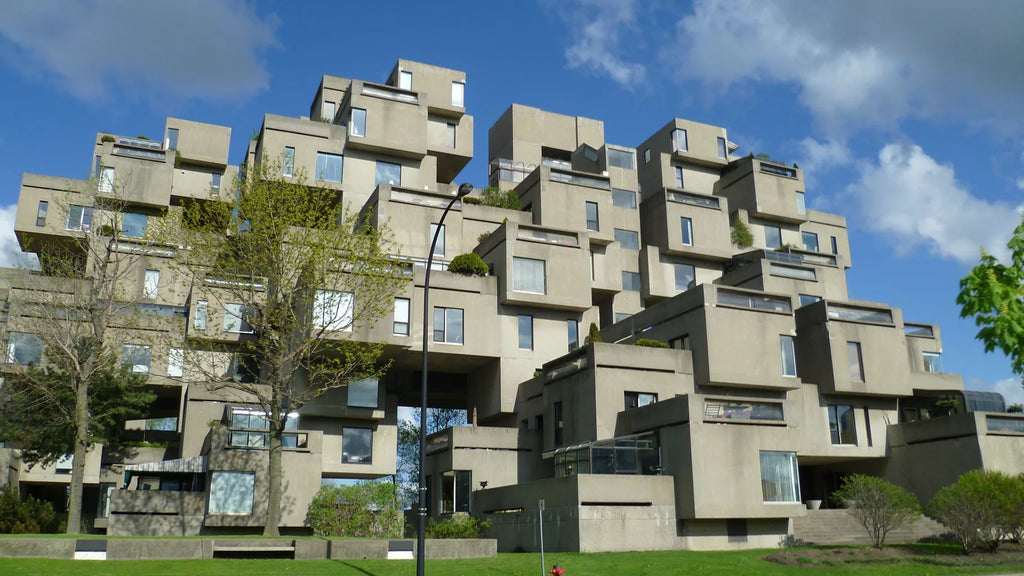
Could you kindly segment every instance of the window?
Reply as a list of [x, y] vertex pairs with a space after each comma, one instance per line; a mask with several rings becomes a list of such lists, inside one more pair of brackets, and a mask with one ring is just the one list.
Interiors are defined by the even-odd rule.
[[518, 315], [518, 349], [533, 350], [533, 317], [528, 315]]
[[452, 123], [447, 123], [446, 128], [447, 144], [449, 148], [456, 148], [456, 142], [457, 129], [456, 124]]
[[627, 391], [624, 393], [625, 399], [625, 408], [628, 409], [640, 407], [657, 402], [657, 394], [649, 393]]
[[184, 351], [182, 348], [170, 348], [168, 354], [168, 362], [167, 375], [170, 377], [183, 377]]
[[800, 307], [815, 303], [822, 299], [820, 296], [803, 294], [799, 294], [799, 305]]
[[43, 344], [41, 337], [36, 334], [13, 332], [8, 333], [7, 355], [6, 362], [23, 365], [40, 363]]
[[405, 90], [412, 90], [412, 86], [413, 76], [411, 72], [405, 71], [399, 71], [399, 88]]
[[672, 133], [673, 151], [675, 152], [688, 150], [687, 131], [683, 129], [675, 129]]
[[688, 333], [677, 338], [670, 339], [668, 343], [669, 343], [670, 348], [677, 350], [692, 350], [691, 347], [690, 338]]
[[313, 306], [313, 323], [315, 327], [333, 331], [342, 330], [351, 330], [353, 321], [354, 303], [354, 296], [352, 292], [325, 290], [316, 290]]
[[292, 176], [294, 173], [295, 149], [294, 147], [285, 147], [282, 164], [282, 174], [285, 176]]
[[452, 81], [451, 102], [452, 106], [460, 107], [464, 107], [464, 102], [465, 82], [458, 82]]
[[45, 222], [48, 208], [48, 201], [39, 201], [39, 203], [37, 211], [36, 226], [40, 227], [45, 226]]
[[598, 204], [595, 202], [586, 201], [586, 229], [595, 231], [599, 230]]
[[250, 334], [254, 332], [247, 320], [254, 311], [241, 304], [235, 303], [229, 303], [225, 305], [223, 324], [223, 330], [227, 332]]
[[788, 377], [797, 377], [797, 368], [795, 354], [795, 348], [794, 337], [790, 335], [780, 335], [780, 346], [782, 362], [782, 375]]
[[148, 374], [150, 370], [151, 354], [151, 349], [149, 345], [129, 344], [124, 344], [122, 348], [122, 365], [129, 367], [132, 373], [139, 374]]
[[[66, 227], [67, 230], [78, 231], [89, 231], [91, 227], [93, 208], [84, 206], [74, 205], [70, 205], [68, 211], [68, 217]], [[38, 224], [38, 216], [37, 221]]]
[[211, 187], [215, 190], [219, 190], [221, 182], [222, 175], [219, 173], [212, 173], [211, 178]]
[[622, 271], [622, 280], [623, 290], [639, 292], [641, 291], [641, 278], [639, 273], [626, 271]]
[[770, 263], [770, 272], [772, 275], [797, 279], [814, 281], [816, 278], [816, 273], [814, 269], [810, 268], [804, 268], [773, 263]]
[[579, 347], [579, 328], [578, 321], [573, 319], [567, 320], [567, 330], [568, 350], [571, 351]]
[[802, 215], [806, 214], [805, 193], [801, 191], [796, 191], [796, 210], [798, 214]]
[[847, 346], [849, 370], [849, 374], [851, 382], [865, 382], [861, 347], [860, 342], [847, 342]]
[[695, 286], [695, 270], [694, 266], [686, 264], [676, 263], [674, 265], [675, 290], [689, 290]]
[[334, 102], [328, 101], [324, 101], [321, 112], [321, 120], [325, 120], [328, 122], [333, 122], [335, 116], [336, 110], [336, 106]]
[[615, 314], [614, 312], [614, 322], [617, 323], [625, 320], [631, 317], [633, 315], [629, 313], [620, 313], [616, 312]]
[[393, 333], [397, 335], [409, 335], [410, 321], [410, 300], [407, 298], [400, 298], [395, 298], [394, 307]]
[[253, 501], [255, 482], [255, 472], [213, 471], [211, 477], [209, 504], [209, 514], [253, 514]]
[[154, 299], [158, 297], [159, 284], [160, 274], [160, 270], [146, 270], [144, 275], [143, 298]]
[[115, 169], [112, 167], [102, 167], [100, 172], [99, 183], [99, 191], [110, 193], [114, 191], [115, 173]]
[[942, 373], [943, 371], [941, 353], [923, 352], [924, 368], [926, 372], [937, 373]]
[[563, 404], [560, 400], [559, 402], [554, 402], [553, 407], [554, 433], [554, 442], [555, 446], [562, 446], [564, 438], [563, 429], [564, 431], [563, 408]]
[[722, 159], [728, 159], [727, 144], [725, 138], [719, 136], [717, 139], [718, 157]]
[[179, 130], [175, 128], [168, 128], [167, 133], [167, 138], [165, 144], [166, 150], [177, 150], [178, 142]]
[[401, 165], [382, 161], [376, 161], [376, 170], [375, 185], [379, 185], [383, 183], [387, 183], [396, 186], [401, 186]]
[[101, 170], [102, 162], [101, 156], [97, 155], [94, 162], [94, 170], [92, 176], [95, 178], [99, 179], [101, 174]]
[[316, 165], [316, 179], [322, 181], [339, 183], [342, 181], [343, 169], [343, 156], [335, 154], [321, 152], [317, 152]]
[[693, 239], [692, 222], [691, 218], [685, 217], [681, 217], [681, 239], [683, 245], [692, 246], [693, 244]]
[[763, 502], [801, 502], [798, 466], [795, 452], [760, 451], [760, 462]]
[[609, 148], [607, 151], [608, 155], [608, 161], [609, 165], [629, 170], [633, 170], [635, 165], [634, 158], [634, 153], [631, 151], [613, 149]]
[[378, 393], [379, 383], [376, 378], [368, 378], [348, 383], [348, 393], [347, 406], [352, 407], [377, 408], [379, 404], [378, 401]]
[[144, 238], [146, 234], [148, 223], [148, 216], [144, 214], [128, 212], [123, 214], [122, 219], [122, 228], [121, 235], [127, 237]]
[[818, 237], [816, 233], [808, 232], [802, 232], [802, 239], [805, 250], [817, 252], [819, 250]]
[[352, 108], [349, 129], [350, 136], [357, 137], [364, 137], [366, 134], [366, 109]]
[[651, 155], [650, 153], [650, 149], [648, 148], [644, 150], [644, 163], [645, 165], [650, 162]]
[[709, 400], [705, 402], [704, 418], [711, 419], [755, 421], [767, 421], [784, 422], [783, 405], [778, 402], [760, 402]]
[[207, 326], [208, 305], [208, 301], [204, 300], [201, 300], [196, 302], [196, 309], [194, 321], [194, 328], [201, 330], [206, 330]]
[[437, 234], [437, 240], [434, 246], [433, 255], [443, 257], [445, 254], [445, 229], [444, 225], [439, 226], [432, 222], [430, 225], [430, 235], [428, 241], [433, 242], [434, 235]]
[[615, 228], [614, 231], [615, 240], [623, 249], [632, 250], [639, 250], [639, 237], [638, 232], [629, 230]]
[[619, 207], [634, 209], [637, 207], [636, 200], [636, 193], [629, 190], [620, 189], [614, 188], [612, 192], [613, 205]]
[[765, 232], [766, 247], [769, 249], [777, 249], [782, 247], [782, 241], [781, 228], [774, 226], [768, 226], [764, 226]]
[[433, 341], [454, 344], [463, 344], [463, 319], [464, 313], [463, 309], [434, 307], [433, 326]]
[[673, 166], [674, 173], [675, 177], [675, 187], [679, 189], [684, 189], [684, 179], [683, 168], [680, 166]]
[[854, 407], [845, 405], [828, 405], [828, 411], [831, 442], [834, 445], [857, 445]]
[[516, 291], [544, 294], [546, 293], [546, 280], [545, 261], [536, 259], [517, 257], [513, 257], [513, 290]]
[[831, 243], [831, 250], [832, 254], [837, 255], [838, 253], [837, 239], [834, 235], [830, 237]]
[[469, 513], [472, 488], [472, 470], [455, 470], [446, 472], [441, 475], [442, 486], [441, 493], [441, 512], [446, 514], [451, 513]]
[[342, 463], [353, 463], [368, 464], [372, 463], [372, 430], [367, 428], [355, 428], [343, 427]]

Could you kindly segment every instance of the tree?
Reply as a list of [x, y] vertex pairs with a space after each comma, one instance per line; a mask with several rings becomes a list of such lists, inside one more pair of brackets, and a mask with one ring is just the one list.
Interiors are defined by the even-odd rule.
[[1008, 488], [1016, 480], [1000, 472], [973, 470], [960, 476], [956, 482], [939, 490], [928, 504], [929, 513], [937, 518], [952, 531], [965, 554], [976, 548], [983, 548], [995, 552], [1003, 536], [1012, 532], [1015, 517]]
[[[398, 444], [397, 481], [399, 485], [399, 493], [401, 501], [410, 507], [418, 502], [419, 460], [419, 441], [420, 437], [419, 410], [417, 410], [413, 419], [400, 419], [398, 425]], [[466, 424], [466, 411], [457, 409], [437, 408], [428, 408], [427, 431], [428, 435], [456, 426]]]
[[250, 366], [251, 379], [210, 368], [209, 356], [216, 350], [201, 350], [193, 343], [185, 361], [194, 369], [200, 367], [214, 388], [227, 388], [244, 393], [262, 408], [269, 425], [268, 493], [265, 535], [278, 535], [282, 492], [281, 448], [288, 415], [329, 391], [347, 386], [351, 382], [380, 376], [388, 367], [382, 359], [384, 343], [365, 341], [374, 322], [392, 310], [394, 296], [408, 281], [407, 273], [388, 256], [396, 252], [386, 229], [377, 229], [348, 210], [337, 191], [308, 186], [301, 171], [290, 177], [282, 176], [281, 164], [266, 163], [248, 168], [233, 204], [196, 202], [184, 210], [185, 244], [193, 248], [181, 262], [195, 286], [201, 286], [209, 300], [232, 304], [233, 325], [230, 331], [239, 333], [237, 345], [229, 351], [239, 363]]
[[393, 484], [376, 481], [368, 481], [346, 486], [322, 486], [311, 502], [308, 511], [306, 521], [316, 536], [339, 536], [363, 538], [400, 538], [403, 530], [403, 519], [398, 500], [397, 489]]
[[[59, 415], [67, 429], [61, 433], [52, 425], [22, 438], [34, 442], [24, 454], [29, 461], [50, 462], [69, 453], [73, 457], [66, 532], [80, 533], [86, 453], [98, 442], [112, 439], [111, 433], [133, 412], [110, 410], [109, 392], [116, 389], [132, 398], [126, 407], [144, 406], [146, 396], [137, 396], [146, 379], [128, 377], [121, 367], [127, 360], [137, 372], [148, 372], [151, 343], [169, 333], [168, 324], [176, 320], [146, 313], [139, 305], [143, 297], [138, 288], [143, 271], [160, 267], [165, 255], [175, 250], [160, 243], [160, 224], [145, 227], [145, 216], [126, 222], [128, 200], [134, 191], [131, 176], [116, 178], [105, 168], [100, 181], [70, 181], [50, 210], [54, 218], [67, 218], [67, 234], [60, 239], [37, 244], [23, 239], [23, 248], [38, 255], [41, 270], [19, 269], [10, 278], [8, 333], [9, 379], [18, 393], [9, 396], [27, 399], [27, 406], [45, 406], [49, 414]], [[31, 419], [37, 414], [22, 413]]]
[[1011, 254], [1011, 261], [1008, 266], [983, 250], [980, 261], [960, 282], [960, 291], [956, 301], [961, 307], [961, 317], [973, 317], [977, 326], [981, 327], [975, 337], [983, 343], [987, 353], [998, 349], [1009, 357], [1014, 374], [1024, 375], [1024, 221], [1015, 228], [1013, 236], [1007, 244]]
[[877, 477], [859, 474], [855, 474], [844, 478], [841, 488], [833, 496], [866, 530], [876, 548], [882, 548], [886, 537], [890, 531], [906, 524], [920, 514], [920, 507], [915, 497], [906, 489]]

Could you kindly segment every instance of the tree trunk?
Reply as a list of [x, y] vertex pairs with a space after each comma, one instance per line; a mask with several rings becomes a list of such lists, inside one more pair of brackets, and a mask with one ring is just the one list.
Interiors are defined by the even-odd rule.
[[280, 507], [281, 503], [282, 457], [282, 432], [283, 426], [277, 422], [278, 417], [274, 417], [271, 423], [269, 458], [269, 485], [268, 492], [266, 521], [263, 536], [279, 536], [279, 528], [281, 513]]
[[82, 508], [86, 454], [90, 419], [89, 414], [89, 406], [88, 387], [85, 382], [79, 381], [76, 388], [75, 417], [75, 435], [67, 521], [66, 534], [76, 534], [81, 532]]

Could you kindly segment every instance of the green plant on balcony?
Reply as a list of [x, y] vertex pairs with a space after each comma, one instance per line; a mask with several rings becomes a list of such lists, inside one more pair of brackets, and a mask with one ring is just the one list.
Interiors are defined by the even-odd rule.
[[747, 248], [753, 245], [754, 238], [748, 226], [741, 220], [737, 219], [731, 229], [731, 240], [733, 244], [739, 248]]
[[136, 139], [139, 140], [149, 141], [150, 140], [147, 136], [143, 135], [140, 135], [136, 136]]
[[101, 138], [101, 142], [105, 143], [108, 142], [115, 142], [115, 138], [112, 136], [108, 134], [104, 134]]
[[663, 348], [669, 348], [669, 345], [666, 343], [658, 340], [652, 339], [642, 338], [635, 341], [634, 345], [640, 347]]
[[602, 338], [598, 327], [595, 322], [591, 322], [588, 333], [588, 336], [585, 338], [584, 345], [588, 345], [592, 343], [598, 342], [602, 342]]
[[475, 197], [467, 197], [462, 201], [468, 204], [480, 205], [508, 209], [517, 211], [521, 209], [521, 201], [517, 193], [513, 190], [503, 191], [493, 185], [483, 189], [479, 198]]
[[451, 272], [468, 276], [486, 276], [489, 270], [487, 265], [477, 253], [468, 253], [456, 256], [449, 265], [448, 271]]

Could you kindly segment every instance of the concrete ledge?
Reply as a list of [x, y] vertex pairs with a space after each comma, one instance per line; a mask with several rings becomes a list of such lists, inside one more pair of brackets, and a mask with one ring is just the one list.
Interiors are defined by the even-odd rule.
[[142, 559], [151, 560], [202, 559], [211, 558], [212, 554], [207, 556], [204, 552], [203, 540], [181, 539], [172, 540], [162, 539], [148, 539], [119, 538], [107, 540], [107, 560], [138, 560]]
[[387, 559], [389, 546], [389, 541], [385, 540], [329, 540], [329, 559]]
[[450, 559], [496, 557], [497, 553], [497, 539], [428, 539], [425, 544], [427, 559]]
[[0, 557], [21, 558], [40, 558], [73, 559], [77, 540], [73, 538], [49, 538], [13, 537], [11, 538], [0, 538]]
[[295, 539], [294, 544], [294, 559], [299, 560], [317, 560], [329, 558], [328, 553], [328, 548], [329, 542], [325, 540]]

